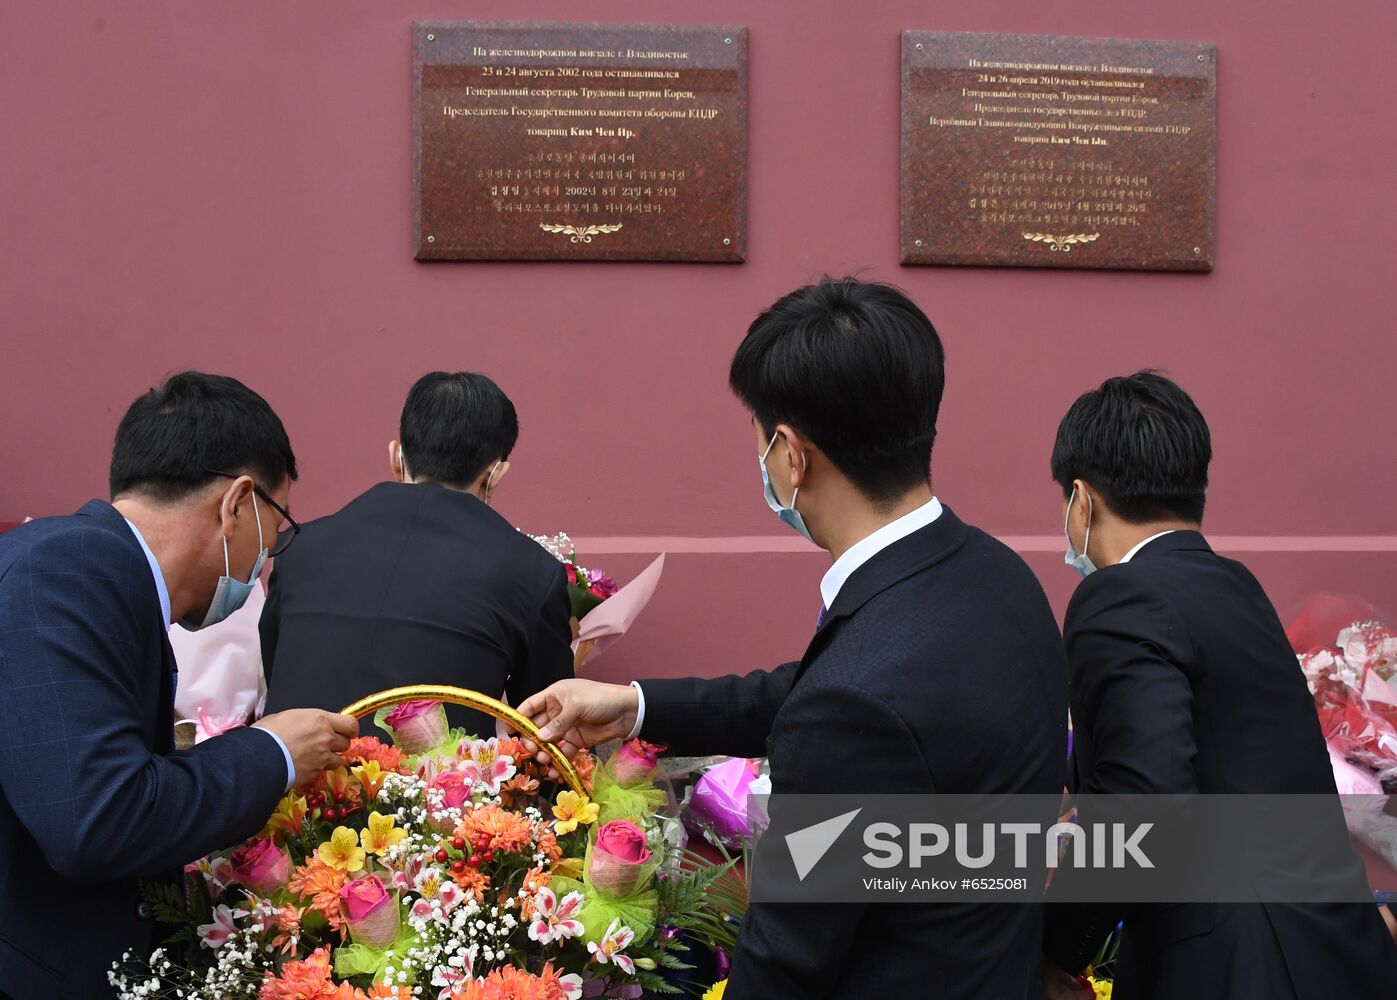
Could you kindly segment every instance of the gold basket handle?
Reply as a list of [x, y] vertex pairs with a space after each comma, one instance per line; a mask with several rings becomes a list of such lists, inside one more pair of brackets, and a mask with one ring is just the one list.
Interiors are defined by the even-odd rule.
[[342, 714], [359, 719], [373, 714], [382, 708], [414, 701], [438, 701], [472, 708], [505, 722], [521, 735], [537, 744], [549, 755], [556, 770], [568, 787], [579, 794], [586, 795], [585, 786], [571, 762], [557, 745], [539, 740], [539, 731], [532, 721], [504, 703], [476, 691], [445, 685], [410, 685], [380, 692], [357, 701], [343, 709]]

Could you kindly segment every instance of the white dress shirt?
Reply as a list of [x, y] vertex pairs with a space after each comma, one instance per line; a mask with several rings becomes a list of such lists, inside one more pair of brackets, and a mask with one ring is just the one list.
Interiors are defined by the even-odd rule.
[[1120, 561], [1121, 564], [1127, 563], [1144, 547], [1157, 539], [1174, 532], [1177, 529], [1169, 529], [1151, 536], [1143, 540], [1130, 549]]
[[[840, 590], [854, 573], [877, 554], [891, 545], [937, 520], [944, 509], [934, 495], [929, 502], [883, 526], [853, 545], [840, 556], [823, 577], [820, 586], [823, 609], [832, 608]], [[645, 697], [640, 683], [632, 680], [631, 685], [636, 689], [638, 702], [636, 721], [626, 739], [633, 739], [641, 732], [645, 714]]]

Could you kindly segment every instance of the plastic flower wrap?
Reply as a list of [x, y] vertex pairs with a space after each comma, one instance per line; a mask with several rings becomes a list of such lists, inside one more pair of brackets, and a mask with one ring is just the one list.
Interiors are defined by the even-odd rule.
[[232, 877], [244, 886], [261, 896], [269, 896], [287, 883], [292, 865], [290, 855], [270, 837], [263, 837], [234, 850], [228, 860]]
[[345, 884], [340, 893], [346, 923], [353, 941], [369, 948], [385, 948], [396, 939], [399, 925], [399, 907], [395, 898], [375, 874]]
[[763, 775], [764, 761], [759, 759], [729, 758], [705, 769], [693, 786], [685, 811], [685, 821], [692, 830], [731, 849], [736, 849], [754, 840], [754, 835], [766, 826], [767, 818], [763, 815], [749, 815], [750, 795], [769, 793], [770, 787], [769, 779]]
[[599, 808], [599, 823], [604, 824], [613, 820], [652, 814], [662, 807], [667, 799], [666, 793], [655, 785], [653, 780], [658, 768], [658, 760], [665, 747], [639, 739], [634, 739], [621, 744], [603, 766], [594, 771], [592, 798]]
[[444, 708], [439, 702], [429, 701], [406, 702], [383, 713], [380, 724], [392, 734], [395, 742], [405, 754], [414, 755], [424, 753], [439, 745], [449, 737], [449, 730]]
[[[1293, 644], [1308, 644], [1296, 651], [1311, 690], [1325, 739], [1341, 756], [1379, 774], [1382, 779], [1397, 778], [1397, 633], [1375, 620], [1350, 621], [1327, 643], [1316, 642], [1316, 629], [1343, 620], [1344, 601], [1329, 597], [1313, 600], [1287, 632]], [[1354, 601], [1353, 607], [1368, 612], [1371, 606]]]
[[648, 603], [659, 581], [664, 566], [664, 554], [660, 556], [623, 588], [611, 576], [600, 569], [583, 567], [578, 563], [573, 543], [567, 533], [553, 535], [529, 536], [564, 565], [572, 617], [574, 668], [579, 672], [591, 655], [598, 654], [608, 644], [623, 635]]
[[[514, 737], [479, 739], [441, 730], [440, 705], [419, 702], [393, 718], [396, 747], [369, 736], [353, 740], [340, 766], [286, 795], [257, 838], [188, 867], [186, 892], [156, 887], [147, 893], [162, 921], [180, 927], [179, 953], [164, 950], [119, 964], [111, 978], [122, 1000], [180, 995], [188, 1000], [299, 1000], [310, 997], [453, 1000], [508, 997], [576, 1000], [583, 996], [625, 997], [666, 990], [662, 974], [687, 969], [677, 931], [714, 923], [708, 895], [717, 873], [685, 867], [665, 832], [671, 825], [653, 811], [667, 799], [650, 781], [659, 748], [638, 743], [605, 768], [583, 753], [575, 763], [579, 774], [592, 776], [604, 800], [549, 784], [544, 770]], [[656, 871], [668, 863], [663, 885]]]

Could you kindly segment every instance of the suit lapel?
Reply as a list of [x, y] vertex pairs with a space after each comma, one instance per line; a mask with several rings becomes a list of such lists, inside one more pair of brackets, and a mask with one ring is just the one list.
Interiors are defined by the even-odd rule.
[[[154, 580], [146, 569], [144, 580], [153, 608], [153, 617], [158, 635], [152, 636], [154, 642], [147, 646], [155, 655], [148, 654], [148, 663], [156, 665], [157, 677], [147, 679], [155, 691], [155, 712], [150, 731], [154, 752], [167, 753], [174, 749], [175, 687], [177, 680], [177, 665]], [[79, 516], [89, 516], [137, 550], [143, 567], [147, 566], [145, 554], [122, 514], [110, 504], [99, 500], [92, 500], [78, 511]]]
[[822, 625], [818, 627], [802, 658], [793, 683], [797, 682], [811, 664], [829, 644], [839, 629], [869, 601], [883, 592], [929, 569], [953, 554], [968, 540], [973, 530], [953, 514], [949, 507], [943, 507], [941, 515], [933, 522], [881, 550], [851, 574], [840, 590]]

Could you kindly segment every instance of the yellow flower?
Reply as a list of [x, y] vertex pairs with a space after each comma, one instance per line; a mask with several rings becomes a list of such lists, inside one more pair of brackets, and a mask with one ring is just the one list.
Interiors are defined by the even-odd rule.
[[1111, 1000], [1113, 984], [1110, 980], [1102, 981], [1098, 980], [1094, 977], [1088, 977], [1094, 991], [1095, 1000]]
[[366, 855], [358, 845], [358, 839], [354, 831], [348, 827], [340, 826], [334, 830], [330, 841], [319, 846], [317, 856], [324, 864], [332, 868], [350, 873], [358, 872], [364, 868]]
[[385, 816], [375, 811], [368, 816], [368, 827], [360, 832], [360, 840], [363, 850], [371, 854], [382, 855], [408, 835], [406, 830], [395, 828], [395, 819], [391, 816]]
[[727, 980], [725, 979], [713, 985], [708, 991], [703, 994], [702, 1000], [722, 1000], [726, 985]]
[[303, 797], [291, 792], [281, 799], [275, 812], [262, 832], [261, 836], [271, 836], [277, 832], [288, 833], [297, 836], [301, 834], [307, 811], [307, 802]]
[[364, 788], [367, 800], [371, 802], [376, 799], [386, 777], [386, 774], [377, 760], [369, 760], [358, 766], [351, 768], [351, 772]]
[[567, 857], [562, 859], [552, 866], [551, 874], [580, 880], [584, 871], [583, 859]]
[[579, 825], [590, 825], [596, 821], [599, 811], [598, 805], [589, 801], [587, 797], [570, 790], [565, 790], [558, 794], [557, 802], [551, 811], [557, 820], [555, 827], [557, 834], [565, 834], [576, 830]]

